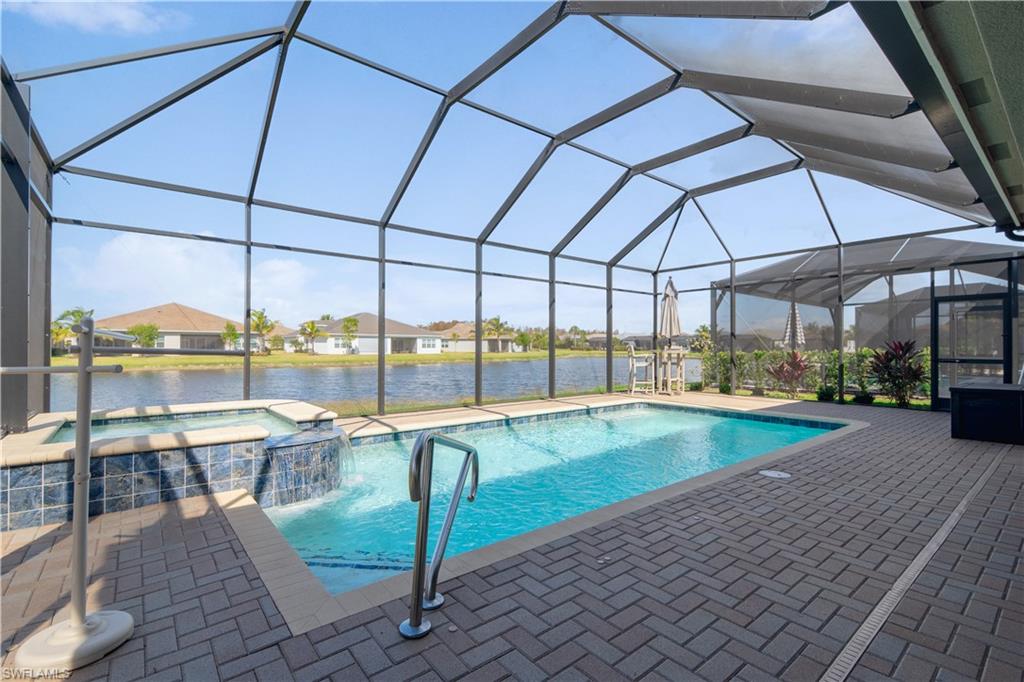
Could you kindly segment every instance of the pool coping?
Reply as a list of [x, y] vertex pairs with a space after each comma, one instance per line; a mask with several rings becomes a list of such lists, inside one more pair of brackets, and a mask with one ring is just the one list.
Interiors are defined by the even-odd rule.
[[[298, 635], [396, 599], [410, 596], [410, 570], [350, 591], [331, 595], [252, 497], [243, 489], [214, 496], [293, 635]], [[821, 420], [844, 425], [839, 428], [788, 446], [691, 478], [687, 479], [458, 555], [444, 558], [439, 582], [463, 575], [554, 541], [682, 494], [758, 468], [807, 449], [844, 437], [870, 425], [864, 421], [831, 417]], [[658, 403], [679, 408], [681, 403], [655, 396], [629, 397], [615, 403]], [[807, 415], [772, 411], [771, 416], [806, 421]], [[744, 414], [745, 410], [709, 405], [706, 409]], [[701, 409], [700, 404], [684, 406]], [[550, 414], [568, 410], [549, 410]]]
[[[90, 452], [91, 456], [100, 457], [138, 452], [203, 446], [212, 444], [262, 440], [271, 435], [263, 426], [243, 425], [181, 431], [135, 436], [93, 440]], [[275, 399], [262, 399], [161, 405], [92, 411], [92, 419], [109, 419], [262, 409], [294, 423], [337, 419], [336, 413], [303, 401]], [[0, 468], [4, 468], [69, 460], [74, 458], [74, 442], [46, 443], [63, 424], [75, 420], [76, 412], [52, 412], [35, 415], [29, 422], [27, 432], [6, 435], [0, 442]]]

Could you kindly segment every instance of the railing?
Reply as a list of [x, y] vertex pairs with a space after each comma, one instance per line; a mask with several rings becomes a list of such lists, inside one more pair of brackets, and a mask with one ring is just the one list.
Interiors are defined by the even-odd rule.
[[131, 615], [123, 611], [104, 610], [87, 613], [86, 587], [87, 583], [87, 532], [90, 470], [92, 375], [98, 373], [121, 373], [121, 365], [93, 366], [94, 334], [134, 342], [134, 337], [118, 333], [95, 329], [92, 318], [85, 317], [71, 328], [78, 335], [79, 355], [77, 367], [0, 367], [2, 375], [77, 373], [76, 435], [74, 455], [73, 502], [72, 507], [71, 596], [69, 617], [35, 633], [21, 644], [16, 655], [17, 667], [34, 669], [74, 669], [95, 661], [127, 640], [133, 632], [134, 621]]
[[71, 669], [80, 667], [97, 660], [129, 638], [134, 630], [134, 621], [131, 615], [123, 611], [104, 610], [87, 613], [86, 587], [87, 583], [88, 512], [92, 403], [92, 375], [98, 373], [121, 373], [122, 365], [99, 366], [92, 364], [96, 355], [243, 355], [244, 351], [198, 351], [176, 349], [137, 348], [129, 346], [94, 346], [94, 336], [101, 336], [131, 343], [137, 341], [136, 337], [118, 332], [96, 329], [91, 318], [85, 317], [71, 328], [78, 336], [78, 344], [70, 349], [78, 356], [77, 367], [1, 367], [0, 375], [47, 374], [77, 373], [77, 386], [72, 517], [71, 590], [69, 618], [36, 633], [20, 645], [16, 660], [19, 667], [34, 669]]
[[[423, 432], [418, 437], [413, 447], [410, 460], [409, 481], [410, 500], [419, 504], [409, 619], [400, 623], [399, 632], [403, 638], [414, 639], [425, 636], [431, 629], [431, 621], [423, 619], [423, 611], [438, 609], [444, 602], [444, 596], [436, 590], [444, 554], [468, 473], [472, 471], [471, 487], [467, 498], [469, 502], [475, 501], [479, 480], [479, 460], [477, 450], [471, 446], [436, 432]], [[428, 570], [426, 566], [426, 550], [429, 522], [434, 444], [439, 444], [464, 452], [465, 456]]]

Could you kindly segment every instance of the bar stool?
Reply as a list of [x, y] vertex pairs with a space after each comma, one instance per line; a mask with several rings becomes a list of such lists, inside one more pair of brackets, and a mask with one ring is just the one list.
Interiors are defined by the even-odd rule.
[[[653, 353], [649, 354], [637, 355], [633, 344], [628, 344], [629, 370], [629, 394], [638, 392], [654, 394], [655, 390], [654, 369], [655, 358]], [[639, 370], [643, 370], [643, 379], [639, 378]]]

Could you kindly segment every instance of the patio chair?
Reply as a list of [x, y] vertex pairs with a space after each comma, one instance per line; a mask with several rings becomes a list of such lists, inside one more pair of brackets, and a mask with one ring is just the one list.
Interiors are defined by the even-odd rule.
[[662, 382], [664, 390], [671, 395], [673, 394], [685, 392], [685, 354], [681, 347], [673, 346], [664, 349], [662, 360]]
[[[637, 355], [633, 344], [628, 344], [629, 370], [629, 394], [638, 392], [654, 394], [655, 390], [654, 370], [655, 366], [655, 358], [654, 353]], [[639, 377], [639, 370], [643, 370], [643, 379]]]

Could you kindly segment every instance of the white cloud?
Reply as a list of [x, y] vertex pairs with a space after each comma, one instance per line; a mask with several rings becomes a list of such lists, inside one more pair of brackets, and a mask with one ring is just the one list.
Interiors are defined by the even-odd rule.
[[4, 2], [4, 9], [28, 15], [37, 22], [48, 26], [69, 27], [88, 33], [110, 33], [127, 35], [156, 33], [167, 28], [177, 28], [189, 23], [189, 17], [182, 12], [150, 3], [130, 1], [123, 2]]
[[54, 261], [55, 287], [54, 310], [78, 305], [96, 309], [98, 318], [170, 302], [177, 302], [237, 320], [243, 317], [244, 272], [240, 249], [197, 241], [156, 238], [133, 234], [119, 234], [92, 249], [69, 247], [55, 249]]

